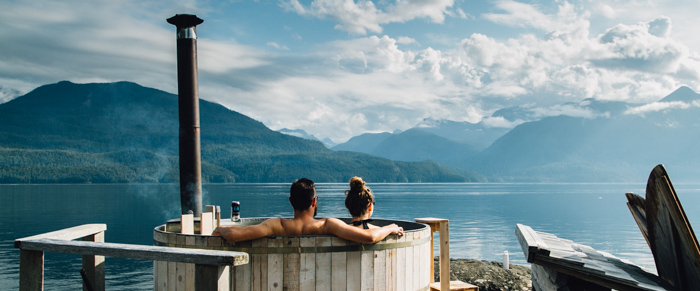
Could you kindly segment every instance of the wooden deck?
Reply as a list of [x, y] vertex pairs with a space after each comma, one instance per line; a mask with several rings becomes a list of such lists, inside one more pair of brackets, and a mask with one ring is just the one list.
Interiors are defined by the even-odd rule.
[[676, 290], [654, 274], [626, 260], [618, 258], [611, 254], [593, 249], [592, 247], [576, 243], [570, 240], [562, 239], [552, 234], [535, 231], [527, 225], [518, 224], [516, 228], [516, 235], [528, 262], [533, 264], [533, 286], [537, 290], [556, 290], [563, 281], [567, 281], [567, 276], [569, 280], [576, 280], [575, 285], [589, 283], [593, 285], [585, 290]]

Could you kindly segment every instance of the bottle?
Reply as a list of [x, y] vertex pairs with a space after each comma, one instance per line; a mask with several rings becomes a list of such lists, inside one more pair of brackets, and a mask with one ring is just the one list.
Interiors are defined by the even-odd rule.
[[231, 221], [235, 222], [239, 222], [240, 220], [240, 202], [238, 201], [232, 201], [231, 208]]

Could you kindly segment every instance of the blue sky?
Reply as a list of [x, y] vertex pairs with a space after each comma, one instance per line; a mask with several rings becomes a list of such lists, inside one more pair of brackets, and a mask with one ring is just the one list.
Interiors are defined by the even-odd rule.
[[0, 0], [0, 103], [26, 93], [39, 86], [65, 80], [78, 83], [130, 81], [176, 94], [175, 29], [164, 20], [176, 14], [195, 14], [205, 22], [197, 27], [200, 98], [217, 102], [260, 121], [273, 129], [302, 129], [318, 137], [342, 142], [360, 133], [405, 130], [427, 118], [486, 123], [490, 126], [512, 127], [525, 121], [489, 117], [496, 109], [521, 105], [537, 116], [583, 113], [568, 112], [564, 102], [580, 102], [586, 98], [643, 103], [654, 102], [685, 85], [700, 93], [700, 30], [697, 23], [700, 1], [532, 1], [392, 0], [360, 1], [345, 0], [173, 1], [16, 1]]

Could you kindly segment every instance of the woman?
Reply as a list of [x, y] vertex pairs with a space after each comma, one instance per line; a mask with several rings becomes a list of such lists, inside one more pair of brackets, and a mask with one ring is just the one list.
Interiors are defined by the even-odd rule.
[[347, 208], [352, 216], [352, 224], [355, 226], [365, 228], [363, 229], [377, 228], [377, 226], [370, 224], [374, 206], [374, 196], [369, 188], [365, 186], [365, 182], [359, 177], [353, 177], [350, 181], [350, 190], [345, 191], [346, 196], [345, 203], [346, 208]]

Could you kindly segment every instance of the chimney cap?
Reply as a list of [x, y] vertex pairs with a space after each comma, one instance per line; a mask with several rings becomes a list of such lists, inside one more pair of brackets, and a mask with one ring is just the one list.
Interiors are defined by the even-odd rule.
[[185, 28], [189, 27], [193, 27], [202, 23], [203, 23], [203, 20], [199, 18], [195, 15], [187, 14], [178, 14], [168, 19], [167, 18], [167, 22], [178, 27]]

